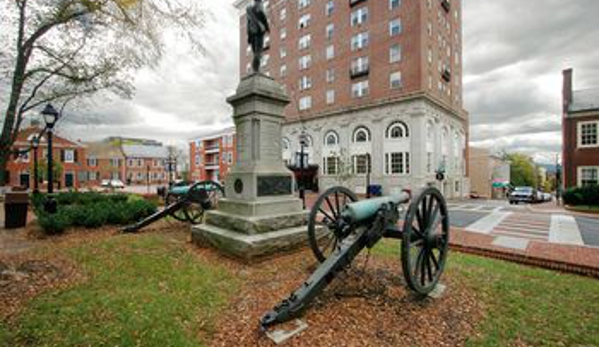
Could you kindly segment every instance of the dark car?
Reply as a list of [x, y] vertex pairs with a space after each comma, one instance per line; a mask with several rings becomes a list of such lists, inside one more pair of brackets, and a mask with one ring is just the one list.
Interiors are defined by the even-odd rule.
[[528, 203], [533, 203], [537, 202], [537, 192], [535, 188], [529, 187], [516, 187], [509, 195], [509, 204], [517, 204], [521, 202]]

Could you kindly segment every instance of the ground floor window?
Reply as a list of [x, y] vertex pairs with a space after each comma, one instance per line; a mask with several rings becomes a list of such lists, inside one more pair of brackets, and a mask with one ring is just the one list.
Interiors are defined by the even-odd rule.
[[433, 153], [431, 152], [427, 152], [427, 171], [428, 173], [432, 173], [433, 171]]
[[325, 157], [323, 160], [323, 173], [326, 175], [334, 175], [338, 174], [339, 158], [335, 156], [331, 157]]
[[362, 155], [357, 155], [353, 157], [354, 170], [355, 174], [362, 174], [362, 175], [366, 174], [371, 171], [371, 163], [369, 163], [369, 156], [368, 154], [364, 154]]
[[599, 184], [599, 167], [584, 167], [580, 168], [580, 186], [584, 187], [588, 186], [597, 185]]
[[388, 175], [406, 175], [410, 173], [410, 154], [407, 152], [397, 152], [393, 153], [385, 153], [385, 173]]

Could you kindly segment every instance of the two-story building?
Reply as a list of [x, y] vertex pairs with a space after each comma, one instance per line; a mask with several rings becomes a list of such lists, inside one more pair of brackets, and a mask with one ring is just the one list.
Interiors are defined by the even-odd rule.
[[168, 149], [161, 145], [153, 145], [135, 144], [133, 145], [122, 145], [121, 148], [124, 156], [126, 171], [126, 184], [149, 184], [153, 185], [160, 184], [164, 184], [168, 182], [167, 165], [167, 160], [169, 156]]
[[563, 70], [563, 117], [562, 121], [563, 143], [563, 180], [564, 188], [599, 184], [599, 88], [594, 88], [583, 90], [573, 90], [573, 69]]
[[121, 151], [120, 147], [106, 141], [87, 143], [88, 152], [87, 163], [89, 184], [93, 186], [99, 186], [103, 180], [118, 179], [124, 181], [126, 169], [125, 164], [125, 157]]

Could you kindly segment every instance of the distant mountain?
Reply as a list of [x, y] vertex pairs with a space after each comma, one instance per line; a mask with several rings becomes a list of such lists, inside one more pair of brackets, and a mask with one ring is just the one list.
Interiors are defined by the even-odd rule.
[[548, 174], [555, 174], [556, 172], [556, 165], [554, 164], [537, 164], [539, 163], [535, 164], [540, 167], [542, 167], [546, 169]]

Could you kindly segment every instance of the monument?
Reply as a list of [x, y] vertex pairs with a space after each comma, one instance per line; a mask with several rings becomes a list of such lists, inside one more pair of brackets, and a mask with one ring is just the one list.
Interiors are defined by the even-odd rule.
[[306, 227], [308, 211], [303, 210], [301, 200], [294, 196], [294, 176], [285, 166], [282, 159], [281, 140], [281, 126], [284, 120], [283, 111], [290, 101], [283, 88], [273, 79], [259, 72], [265, 34], [270, 30], [261, 0], [256, 0], [247, 8], [248, 32], [248, 40], [254, 54], [252, 74], [242, 78], [235, 95], [226, 100], [234, 107], [234, 118], [237, 134], [237, 161], [227, 176], [225, 188], [226, 198], [221, 200], [217, 210], [207, 212], [203, 224], [192, 227], [192, 242], [201, 245], [214, 247], [230, 255], [249, 261], [279, 252], [299, 247], [307, 244], [307, 234]]

